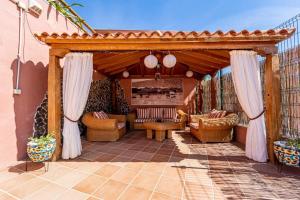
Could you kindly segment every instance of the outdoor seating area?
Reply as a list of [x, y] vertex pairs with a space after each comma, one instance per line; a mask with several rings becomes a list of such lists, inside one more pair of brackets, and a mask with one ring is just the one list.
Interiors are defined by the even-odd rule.
[[246, 158], [243, 150], [231, 143], [211, 143], [203, 144], [189, 134], [180, 131], [174, 132], [171, 138], [162, 142], [146, 139], [144, 131], [136, 131], [128, 133], [116, 142], [90, 142], [82, 139], [83, 151], [81, 156], [72, 160], [61, 160], [49, 163], [49, 171], [45, 172], [42, 163], [29, 163], [27, 173], [25, 169], [25, 162], [0, 171], [0, 199], [12, 199], [16, 198], [33, 200], [38, 199], [70, 199], [75, 200], [88, 199], [92, 200], [103, 199], [148, 199], [157, 200], [161, 199], [170, 200], [179, 199], [188, 200], [193, 199], [197, 200], [202, 199], [298, 199], [300, 194], [297, 188], [300, 183], [299, 171], [295, 171], [283, 169], [282, 173], [278, 172], [276, 167], [269, 163], [258, 163]]
[[[300, 14], [277, 26], [270, 26], [273, 19], [263, 19], [270, 13], [277, 20], [284, 10], [292, 12], [291, 5], [300, 3], [282, 2], [272, 2], [272, 7], [265, 2], [221, 3], [193, 1], [173, 3], [161, 1], [159, 6], [141, 1], [120, 2], [108, 1], [84, 1], [90, 8], [84, 11], [84, 5], [63, 0], [9, 0], [0, 9], [0, 16], [11, 20], [2, 22], [4, 38], [0, 45], [7, 53], [0, 62], [3, 75], [0, 105], [1, 109], [0, 124], [2, 132], [0, 150], [0, 200], [171, 200], [300, 199], [300, 50], [299, 30]], [[94, 29], [71, 8], [80, 6], [84, 15], [90, 15], [100, 29]], [[211, 8], [198, 13], [192, 9], [202, 7]], [[111, 28], [110, 24], [118, 22], [123, 26]], [[164, 25], [159, 30], [154, 24], [159, 22]], [[204, 19], [195, 25], [193, 18]], [[217, 20], [213, 17], [215, 13], [223, 17]], [[98, 6], [107, 4], [107, 8]]]

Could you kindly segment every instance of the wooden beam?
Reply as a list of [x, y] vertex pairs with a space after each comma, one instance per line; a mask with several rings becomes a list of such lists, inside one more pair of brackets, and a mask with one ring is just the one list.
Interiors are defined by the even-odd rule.
[[275, 158], [273, 150], [273, 142], [279, 138], [279, 134], [281, 122], [280, 107], [280, 96], [281, 98], [280, 89], [280, 78], [279, 61], [278, 54], [272, 55], [266, 55], [265, 72], [265, 101], [266, 109], [265, 113], [266, 121], [267, 145], [268, 153], [270, 161], [273, 163], [275, 162]]
[[52, 157], [53, 162], [54, 161], [58, 160], [61, 156], [62, 149], [61, 142], [61, 87], [61, 72], [62, 70], [59, 65], [59, 58], [58, 56], [54, 54], [54, 51], [50, 51], [49, 61], [48, 74], [48, 131], [49, 133], [53, 133], [55, 134], [56, 142], [56, 148], [54, 153]]
[[191, 56], [188, 54], [181, 53], [177, 52], [174, 53], [174, 54], [179, 60], [186, 61], [190, 63], [192, 63], [196, 65], [198, 64], [200, 65], [207, 66], [207, 68], [210, 68], [217, 69], [221, 68], [221, 66], [215, 63], [211, 62], [198, 58]]
[[110, 41], [106, 41], [88, 40], [84, 41], [76, 40], [61, 40], [60, 43], [53, 43], [50, 45], [54, 48], [66, 48], [72, 51], [102, 51], [106, 50], [108, 51], [139, 50], [166, 50], [170, 51], [175, 50], [197, 50], [201, 49], [220, 50], [252, 50], [256, 48], [263, 47], [270, 47], [275, 46], [276, 42], [272, 41], [239, 41], [213, 42], [191, 41], [175, 41], [161, 40], [155, 41], [139, 40], [135, 42], [130, 40]]

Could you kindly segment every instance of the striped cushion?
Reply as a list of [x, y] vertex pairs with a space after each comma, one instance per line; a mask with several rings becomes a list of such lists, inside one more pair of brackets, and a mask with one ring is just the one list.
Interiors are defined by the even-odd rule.
[[96, 118], [101, 119], [109, 119], [108, 115], [104, 112], [102, 111], [98, 112], [93, 112], [93, 116]]
[[163, 119], [162, 122], [177, 122], [175, 123], [180, 122], [180, 119], [177, 119], [171, 118], [173, 119]]
[[159, 119], [163, 118], [163, 108], [150, 108], [150, 117], [152, 118]]
[[137, 108], [137, 118], [141, 119], [145, 119], [150, 118], [150, 109], [148, 108]]
[[226, 115], [226, 111], [222, 111], [214, 110], [210, 113], [209, 112], [208, 118], [221, 118], [225, 116]]
[[135, 122], [137, 123], [150, 122], [155, 122], [156, 120], [157, 119], [152, 119], [148, 118], [150, 119], [136, 119]]
[[176, 109], [177, 108], [164, 108], [163, 118], [166, 119], [176, 119], [177, 114]]

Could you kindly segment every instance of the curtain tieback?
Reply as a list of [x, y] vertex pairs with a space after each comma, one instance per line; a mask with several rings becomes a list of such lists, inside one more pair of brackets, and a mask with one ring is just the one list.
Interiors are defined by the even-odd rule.
[[70, 121], [76, 123], [74, 122], [78, 122], [78, 120], [73, 120], [68, 117], [65, 115], [64, 116], [65, 118]]
[[250, 121], [251, 120], [254, 120], [260, 117], [264, 114], [265, 110], [265, 107], [262, 112], [260, 114], [253, 118], [248, 117]]

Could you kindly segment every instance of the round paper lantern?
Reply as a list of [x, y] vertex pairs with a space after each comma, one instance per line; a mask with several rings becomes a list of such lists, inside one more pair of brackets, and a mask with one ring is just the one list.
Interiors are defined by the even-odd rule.
[[189, 70], [189, 71], [186, 72], [186, 76], [189, 78], [193, 76], [193, 72]]
[[129, 72], [128, 71], [124, 71], [123, 73], [123, 77], [126, 78], [130, 77], [129, 76]]
[[173, 54], [170, 54], [166, 55], [163, 59], [163, 65], [168, 68], [171, 68], [175, 66], [176, 64], [176, 58]]
[[144, 60], [144, 63], [147, 68], [152, 69], [156, 67], [158, 63], [158, 60], [156, 56], [149, 54], [151, 55], [146, 56]]

